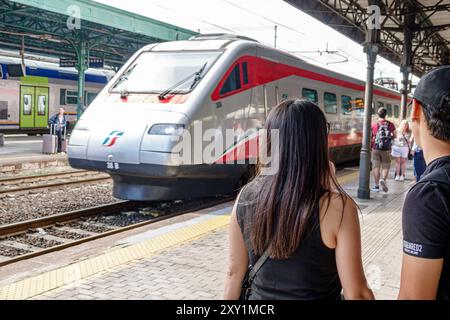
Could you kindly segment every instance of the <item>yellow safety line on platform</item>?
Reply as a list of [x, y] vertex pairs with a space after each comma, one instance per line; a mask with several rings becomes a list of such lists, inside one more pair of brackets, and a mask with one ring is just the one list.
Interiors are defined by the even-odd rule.
[[[229, 215], [222, 215], [202, 222], [177, 229], [137, 244], [111, 251], [92, 258], [57, 269], [29, 278], [10, 284], [0, 288], [0, 299], [10, 299], [17, 300], [30, 298], [65, 285], [88, 277], [110, 269], [117, 266], [136, 260], [149, 257], [161, 251], [196, 239], [219, 228], [227, 226], [229, 222]], [[355, 172], [338, 178], [339, 184], [344, 184], [351, 181], [357, 177], [360, 172]]]
[[342, 185], [354, 180], [356, 178], [359, 176], [359, 171], [356, 171], [356, 172], [339, 177], [337, 179], [339, 183], [340, 184]]
[[137, 244], [105, 253], [98, 256], [32, 277], [5, 286], [0, 289], [0, 299], [11, 299], [16, 300], [29, 298], [57, 288], [64, 285], [71, 283], [123, 264], [139, 259], [145, 258], [154, 255], [160, 251], [195, 239], [202, 235], [213, 231], [218, 228], [226, 226], [229, 222], [229, 215], [223, 215], [192, 225], [184, 227], [178, 229], [142, 242]]

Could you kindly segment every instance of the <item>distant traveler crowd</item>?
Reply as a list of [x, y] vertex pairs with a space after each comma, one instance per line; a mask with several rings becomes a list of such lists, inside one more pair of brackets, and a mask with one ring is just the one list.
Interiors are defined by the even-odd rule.
[[[274, 175], [261, 175], [262, 164], [258, 168], [256, 177], [242, 188], [233, 208], [229, 230], [229, 257], [223, 298], [249, 300], [272, 299], [375, 299], [366, 279], [361, 258], [361, 237], [357, 205], [338, 183], [333, 166], [328, 157], [328, 124], [323, 112], [316, 104], [305, 100], [289, 100], [281, 103], [269, 113], [265, 126], [267, 130], [267, 143], [270, 144], [270, 130], [275, 129], [279, 131], [279, 169]], [[399, 299], [450, 299], [450, 65], [433, 69], [422, 77], [408, 106], [411, 110], [410, 122], [403, 120], [398, 127], [386, 119], [387, 111], [384, 107], [378, 110], [378, 119], [372, 126], [372, 168], [374, 179], [373, 192], [389, 191], [388, 182], [392, 156], [396, 163], [394, 181], [399, 182], [405, 181], [407, 159], [413, 160], [415, 183], [406, 196], [402, 214], [403, 254]]]

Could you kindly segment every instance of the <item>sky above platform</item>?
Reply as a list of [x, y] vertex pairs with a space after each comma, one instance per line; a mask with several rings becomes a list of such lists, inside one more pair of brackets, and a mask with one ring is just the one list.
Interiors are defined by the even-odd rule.
[[[102, 3], [178, 26], [203, 33], [235, 33], [247, 36], [269, 45], [274, 45], [275, 33], [274, 25], [277, 25], [277, 47], [289, 51], [310, 62], [332, 70], [365, 80], [366, 76], [366, 57], [361, 46], [338, 32], [281, 0], [183, 0], [95, 0]], [[400, 83], [401, 75], [398, 67], [380, 56], [376, 65], [375, 77], [393, 77]], [[329, 51], [337, 51], [338, 54], [317, 53], [318, 50], [324, 51], [328, 48]], [[345, 56], [349, 62], [338, 63], [345, 60]], [[417, 82], [417, 78], [413, 78], [413, 83]]]

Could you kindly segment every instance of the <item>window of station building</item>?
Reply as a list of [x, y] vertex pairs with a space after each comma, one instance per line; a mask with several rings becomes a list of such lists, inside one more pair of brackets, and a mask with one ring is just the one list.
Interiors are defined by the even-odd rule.
[[241, 88], [240, 72], [240, 68], [239, 64], [237, 64], [229, 75], [222, 87], [220, 91], [220, 95], [224, 95], [235, 90], [237, 90]]
[[303, 98], [308, 100], [314, 103], [318, 103], [318, 94], [316, 90], [305, 88], [303, 88], [302, 91], [302, 96]]
[[394, 105], [394, 116], [395, 118], [399, 118], [400, 114], [400, 109], [398, 105]]
[[352, 99], [351, 97], [346, 95], [342, 95], [341, 98], [341, 104], [342, 114], [345, 115], [351, 115], [352, 113], [353, 108], [352, 105]]
[[336, 94], [327, 92], [325, 92], [324, 95], [324, 107], [325, 113], [330, 114], [337, 114], [337, 99]]
[[247, 62], [243, 62], [242, 65], [243, 80], [243, 84], [248, 84], [248, 66]]
[[387, 113], [388, 117], [392, 117], [393, 113], [393, 109], [391, 104], [387, 104]]

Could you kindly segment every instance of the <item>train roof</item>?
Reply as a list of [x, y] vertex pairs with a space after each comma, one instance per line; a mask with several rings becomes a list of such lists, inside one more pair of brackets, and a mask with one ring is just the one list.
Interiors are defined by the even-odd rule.
[[[331, 74], [336, 77], [340, 78], [344, 78], [350, 81], [363, 85], [365, 80], [352, 77], [309, 62], [287, 51], [272, 47], [261, 43], [253, 39], [243, 36], [232, 34], [212, 33], [214, 34], [202, 34], [194, 36], [187, 40], [166, 42], [154, 44], [151, 44], [143, 48], [144, 51], [182, 51], [215, 50], [222, 50], [232, 43], [237, 42], [247, 43], [249, 45], [256, 45], [264, 50], [268, 50], [301, 62], [316, 71], [325, 74]], [[400, 95], [399, 91], [376, 84], [373, 85], [378, 89], [398, 95]]]
[[[27, 67], [36, 69], [41, 68], [45, 69], [58, 71], [69, 74], [78, 74], [78, 72], [75, 68], [71, 67], [68, 68], [64, 67], [64, 68], [55, 63], [28, 59], [24, 59], [26, 68]], [[86, 74], [99, 76], [103, 76], [109, 79], [115, 74], [112, 70], [102, 69], [87, 69]], [[20, 64], [21, 62], [20, 58], [0, 56], [0, 64]]]

